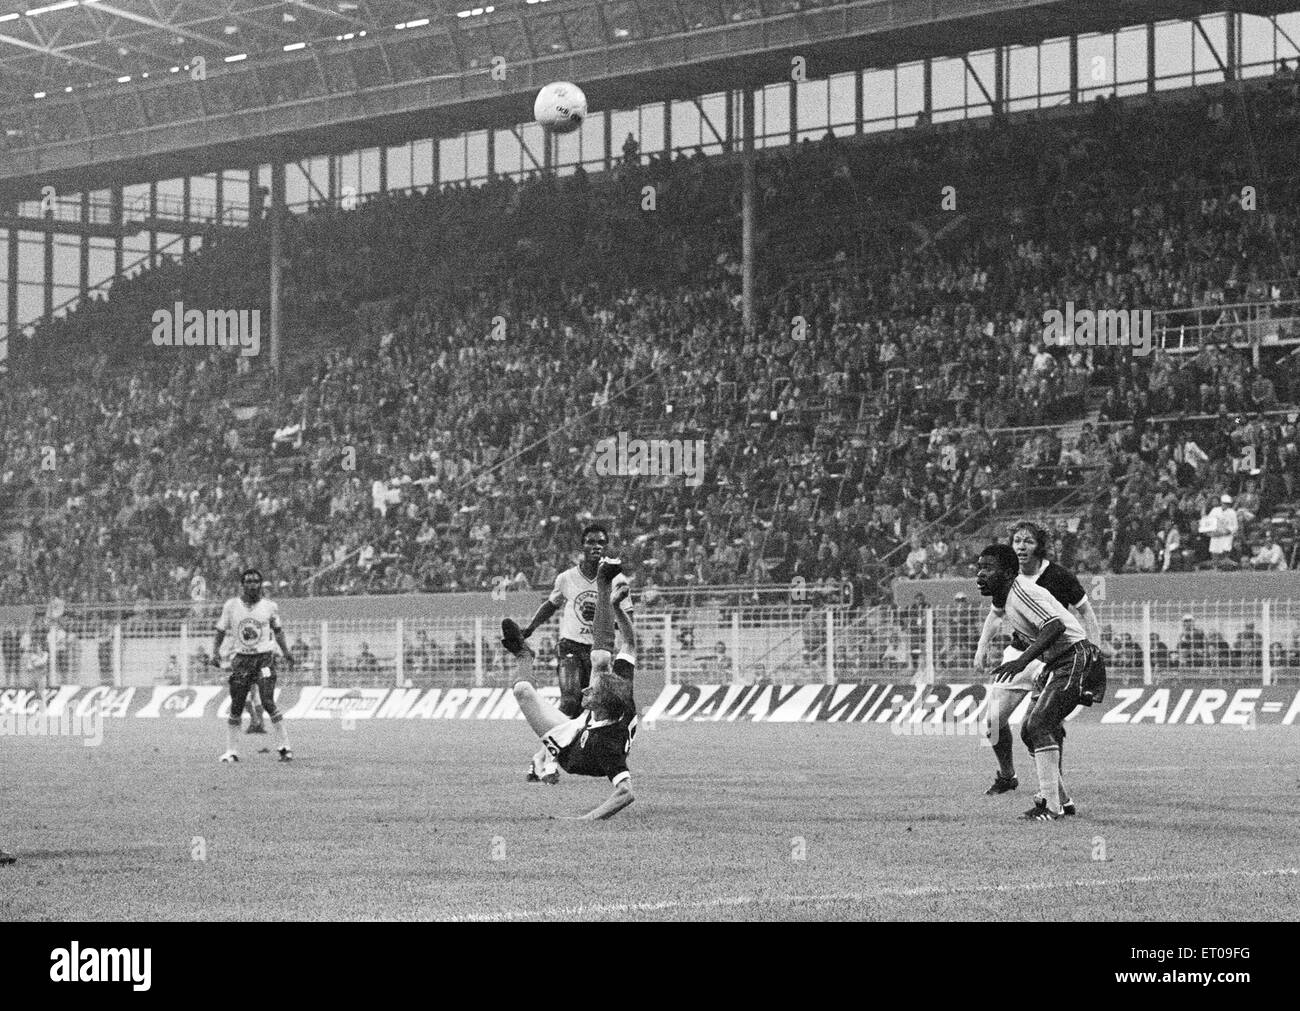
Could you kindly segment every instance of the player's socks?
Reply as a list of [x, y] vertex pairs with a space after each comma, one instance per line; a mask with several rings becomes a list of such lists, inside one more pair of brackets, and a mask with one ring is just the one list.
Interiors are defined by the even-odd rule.
[[999, 766], [998, 778], [1009, 781], [1015, 777], [1013, 754], [1013, 740], [1008, 719], [1009, 711], [1005, 707], [1011, 704], [1004, 691], [991, 687], [988, 693], [988, 716], [989, 724], [988, 735], [992, 749]]
[[1009, 780], [1015, 777], [1015, 771], [1013, 757], [1013, 741], [1008, 727], [996, 733], [996, 738], [992, 745], [993, 751], [999, 765], [999, 774], [1001, 778]]
[[238, 749], [237, 744], [240, 724], [227, 722], [227, 751], [237, 753]]
[[597, 594], [593, 624], [593, 653], [600, 649], [613, 655], [615, 644], [615, 622], [613, 608], [609, 601], [610, 589], [613, 579], [621, 570], [621, 562], [616, 559], [604, 559], [599, 563], [596, 574]]
[[1058, 748], [1054, 745], [1034, 751], [1034, 759], [1040, 787], [1040, 795], [1044, 800], [1052, 814], [1061, 815], [1063, 811], [1059, 794], [1059, 769]]
[[290, 747], [287, 731], [284, 725], [283, 717], [272, 720], [272, 724], [275, 729], [278, 747]]

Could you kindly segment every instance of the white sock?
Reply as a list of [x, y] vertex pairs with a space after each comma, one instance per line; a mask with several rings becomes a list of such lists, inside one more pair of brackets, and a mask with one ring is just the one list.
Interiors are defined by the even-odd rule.
[[534, 767], [539, 775], [547, 775], [554, 771], [558, 771], [558, 763], [546, 747], [543, 746], [535, 755], [533, 761]]
[[240, 731], [240, 724], [227, 722], [227, 750], [230, 752], [238, 752], [237, 743], [237, 736]]
[[1060, 779], [1058, 749], [1054, 746], [1039, 750], [1034, 753], [1035, 764], [1039, 781], [1040, 795], [1045, 799], [1048, 809], [1056, 814], [1064, 813], [1060, 798]]
[[288, 748], [290, 745], [283, 719], [272, 721], [278, 740], [278, 746]]

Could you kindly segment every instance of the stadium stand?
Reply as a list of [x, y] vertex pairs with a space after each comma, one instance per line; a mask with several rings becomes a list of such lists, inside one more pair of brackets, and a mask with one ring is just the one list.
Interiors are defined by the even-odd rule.
[[[290, 221], [285, 300], [291, 363], [279, 383], [228, 352], [172, 356], [148, 343], [153, 310], [172, 304], [258, 307], [269, 253], [261, 225], [119, 282], [16, 347], [0, 406], [0, 505], [6, 525], [0, 601], [179, 599], [255, 557], [287, 593], [370, 593], [546, 584], [584, 517], [613, 517], [650, 584], [852, 581], [863, 604], [883, 600], [891, 575], [968, 573], [972, 546], [1027, 509], [1050, 519], [1062, 563], [1081, 572], [1295, 565], [1300, 364], [1281, 319], [1294, 299], [1297, 181], [1292, 162], [1300, 115], [1291, 91], [1271, 85], [1235, 92], [1209, 88], [1158, 107], [1107, 100], [1080, 115], [947, 124], [852, 143], [832, 137], [762, 154], [759, 171], [762, 303], [756, 333], [741, 327], [735, 161], [728, 157], [630, 158], [606, 178], [578, 173], [373, 197], [351, 212], [317, 206]], [[1043, 347], [1040, 319], [1063, 304], [1156, 311], [1167, 348], [1138, 358], [1116, 350]], [[616, 434], [706, 440], [707, 471], [698, 489], [660, 478], [596, 481], [592, 447]], [[1211, 555], [1199, 524], [1226, 494], [1239, 524], [1229, 550]], [[1241, 179], [1263, 179], [1259, 212], [1242, 210]], [[957, 184], [959, 212], [939, 212], [938, 193]], [[642, 186], [656, 186], [658, 210], [640, 210]]]

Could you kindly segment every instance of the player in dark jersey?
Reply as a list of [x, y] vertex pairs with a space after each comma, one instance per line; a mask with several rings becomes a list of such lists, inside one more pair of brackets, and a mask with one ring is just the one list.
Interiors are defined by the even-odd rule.
[[[1032, 580], [1078, 616], [1090, 642], [1099, 642], [1100, 624], [1089, 600], [1077, 577], [1047, 557], [1049, 537], [1043, 528], [1029, 521], [1022, 521], [1013, 528], [1011, 546], [1019, 561], [1019, 574]], [[1015, 790], [1018, 785], [1013, 758], [1013, 739], [1008, 721], [1027, 691], [1032, 701], [1038, 697], [1033, 687], [1034, 679], [1042, 670], [1041, 663], [1030, 663], [1022, 676], [1012, 683], [988, 688], [988, 735], [999, 765], [993, 784], [985, 791], [988, 796]], [[975, 670], [985, 669], [989, 646], [1003, 623], [990, 611], [981, 634], [974, 661]], [[1014, 660], [1028, 647], [1028, 641], [1013, 633], [1011, 643], [1004, 651], [1003, 662]], [[1062, 802], [1067, 816], [1077, 812], [1064, 785], [1063, 774], [1058, 777]], [[1064, 725], [1059, 728], [1059, 751], [1063, 761]]]
[[[635, 663], [635, 640], [629, 617], [610, 600], [613, 580], [622, 571], [618, 559], [603, 559], [596, 569], [597, 594], [593, 619], [592, 673], [590, 684], [581, 692], [582, 711], [572, 719], [545, 700], [527, 678], [531, 672], [534, 653], [524, 640], [520, 629], [511, 619], [504, 619], [502, 646], [517, 658], [520, 679], [514, 686], [514, 695], [530, 726], [564, 771], [574, 775], [607, 777], [614, 786], [614, 794], [580, 820], [607, 820], [634, 801], [627, 757], [636, 729], [637, 720], [632, 688]], [[615, 656], [615, 625], [623, 635], [624, 649]]]

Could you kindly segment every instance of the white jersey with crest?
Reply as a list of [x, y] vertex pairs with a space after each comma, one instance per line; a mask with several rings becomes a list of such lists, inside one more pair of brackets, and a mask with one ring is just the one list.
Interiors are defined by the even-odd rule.
[[1019, 574], [1013, 582], [1003, 608], [993, 607], [994, 613], [1003, 618], [1009, 631], [1018, 632], [1031, 641], [1036, 639], [1043, 626], [1053, 619], [1059, 619], [1064, 625], [1063, 638], [1066, 643], [1077, 643], [1086, 639], [1086, 633], [1077, 618], [1047, 590], [1037, 584], [1036, 579]]
[[[593, 634], [592, 623], [594, 619], [596, 595], [596, 580], [585, 577], [577, 565], [561, 572], [556, 578], [553, 589], [547, 600], [552, 604], [560, 608], [560, 637], [572, 641], [589, 645], [593, 644]], [[621, 573], [612, 580], [611, 592], [629, 583], [627, 577]], [[630, 592], [620, 603], [620, 609], [630, 616], [632, 612], [632, 602]]]
[[253, 654], [271, 652], [275, 650], [273, 631], [280, 631], [282, 627], [276, 603], [264, 597], [250, 607], [239, 597], [232, 597], [225, 602], [217, 627], [234, 640], [236, 653]]

